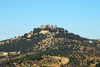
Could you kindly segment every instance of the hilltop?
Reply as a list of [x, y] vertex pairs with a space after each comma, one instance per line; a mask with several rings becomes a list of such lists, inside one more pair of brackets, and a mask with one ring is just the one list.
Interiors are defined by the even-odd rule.
[[[51, 39], [49, 40], [56, 38], [63, 38], [67, 39], [65, 38], [70, 39], [82, 41], [86, 41], [85, 40], [89, 41], [89, 39], [80, 37], [79, 35], [76, 35], [72, 33], [70, 33], [66, 30], [63, 29], [65, 28], [58, 28], [55, 24], [54, 28], [52, 25], [41, 25], [41, 27], [39, 28], [34, 28], [34, 30], [28, 33], [26, 33], [22, 36], [19, 36], [11, 39], [5, 40], [0, 42], [1, 48], [0, 46], [0, 51], [4, 51], [8, 52], [15, 51], [19, 51], [24, 52], [22, 51], [26, 52], [25, 51], [27, 52], [28, 48], [30, 48], [38, 44], [38, 42], [43, 40], [44, 39]], [[22, 49], [23, 48], [25, 49]]]
[[[5, 40], [0, 42], [0, 56], [3, 61], [0, 61], [0, 63], [7, 61], [6, 63], [7, 65], [17, 63], [17, 65], [24, 63], [24, 65], [28, 62], [29, 64], [31, 60], [32, 62], [37, 62], [35, 63], [30, 63], [34, 66], [36, 64], [37, 66], [41, 66], [46, 65], [52, 62], [52, 65], [55, 62], [58, 66], [62, 66], [66, 65], [71, 66], [73, 63], [74, 67], [76, 63], [76, 66], [81, 66], [85, 65], [86, 66], [90, 66], [90, 65], [95, 63], [95, 65], [99, 63], [96, 62], [97, 59], [99, 62], [100, 50], [100, 41], [98, 40], [94, 40], [86, 38], [80, 37], [82, 36], [76, 35], [74, 34], [69, 32], [63, 28], [59, 28], [56, 24], [54, 27], [51, 25], [41, 25], [40, 28], [34, 28], [33, 31], [29, 32], [30, 33], [26, 33], [22, 36], [19, 36], [11, 39]], [[68, 61], [64, 61], [62, 60], [61, 57], [66, 59]], [[55, 59], [54, 57], [60, 58], [60, 59]], [[46, 64], [46, 61], [51, 61], [51, 62], [47, 62]], [[46, 60], [43, 59], [47, 58], [46, 59]], [[30, 61], [28, 61], [29, 59]], [[37, 61], [38, 59], [38, 63]], [[86, 60], [86, 64], [85, 62]], [[45, 65], [44, 63], [45, 61]], [[57, 61], [58, 60], [60, 61]], [[84, 63], [81, 63], [82, 62]], [[88, 63], [90, 64], [87, 64]]]
[[[32, 37], [32, 35], [37, 35], [37, 34], [46, 34], [46, 33], [52, 33], [53, 32], [54, 34], [66, 33], [67, 34], [68, 33], [69, 35], [72, 35], [74, 37], [74, 34], [73, 33], [70, 33], [67, 30], [64, 30], [64, 28], [58, 28], [56, 24], [54, 27], [52, 25], [41, 25], [40, 28], [35, 28], [33, 29], [34, 30], [28, 33], [26, 33], [23, 35], [22, 36], [18, 36], [10, 39], [7, 39], [7, 40], [2, 40], [2, 41], [0, 41], [0, 45], [2, 45], [7, 43], [9, 43], [15, 40], [20, 40], [22, 37], [23, 39], [30, 39], [30, 37]], [[78, 35], [75, 35], [75, 37], [80, 37], [80, 38], [83, 38]], [[26, 35], [27, 37], [25, 37]], [[68, 36], [68, 35], [67, 35]], [[71, 37], [70, 37], [71, 38]], [[85, 39], [86, 39], [86, 38]]]

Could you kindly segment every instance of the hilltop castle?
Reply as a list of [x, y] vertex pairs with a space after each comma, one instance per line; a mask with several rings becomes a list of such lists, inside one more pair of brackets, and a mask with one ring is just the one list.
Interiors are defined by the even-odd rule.
[[48, 28], [52, 29], [56, 29], [57, 27], [57, 25], [54, 26], [54, 27], [51, 25], [41, 25], [41, 27], [39, 28], [43, 29]]

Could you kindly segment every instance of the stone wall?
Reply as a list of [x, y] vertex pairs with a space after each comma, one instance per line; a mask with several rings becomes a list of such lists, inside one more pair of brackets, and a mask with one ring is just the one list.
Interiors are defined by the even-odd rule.
[[2, 44], [3, 46], [4, 42], [0, 42], [0, 46]]
[[54, 28], [53, 27], [52, 25], [41, 25], [41, 27], [39, 28], [44, 29], [45, 28], [55, 29], [58, 27], [55, 25]]

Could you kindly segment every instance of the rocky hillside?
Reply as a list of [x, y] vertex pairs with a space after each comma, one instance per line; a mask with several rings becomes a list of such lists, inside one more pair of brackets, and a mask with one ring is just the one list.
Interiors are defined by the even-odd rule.
[[[63, 60], [61, 61], [61, 59], [60, 60], [58, 59], [59, 61], [55, 60], [55, 59], [50, 59], [50, 58], [47, 58], [47, 61], [51, 61], [53, 65], [54, 64], [55, 65], [54, 63], [57, 63], [58, 64], [58, 66], [64, 66], [65, 65], [65, 66], [68, 65], [68, 66], [74, 65], [74, 67], [76, 66], [83, 66], [84, 64], [85, 66], [90, 66], [91, 64], [96, 63], [95, 65], [98, 64], [98, 62], [96, 62], [98, 60], [99, 61], [99, 59], [98, 59], [100, 55], [100, 46], [99, 46], [100, 45], [100, 41], [97, 40], [87, 39], [87, 38], [80, 37], [79, 35], [76, 35], [72, 33], [69, 33], [67, 30], [64, 30], [64, 28], [59, 28], [57, 26], [55, 26], [54, 27], [52, 25], [42, 25], [40, 28], [35, 28], [33, 29], [34, 30], [28, 33], [25, 33], [23, 36], [19, 36], [11, 39], [5, 40], [0, 42], [0, 54], [1, 54], [1, 59], [3, 57], [3, 59], [6, 58], [6, 61], [8, 61], [8, 62], [6, 62], [7, 65], [9, 65], [9, 64], [13, 64], [13, 63], [21, 64], [22, 65], [22, 63], [24, 63], [25, 62], [26, 63], [27, 60], [30, 60], [34, 62], [35, 60], [40, 60], [43, 59], [43, 61], [38, 61], [41, 62], [41, 64], [38, 64], [38, 62], [37, 63], [34, 63], [39, 66], [43, 66], [44, 65], [44, 66], [47, 65], [49, 62], [47, 64], [44, 64], [44, 63], [46, 60], [44, 60], [45, 59], [45, 56], [44, 55], [46, 55], [47, 57], [50, 57], [51, 56], [52, 57], [52, 56], [60, 56], [61, 58], [62, 56], [69, 59], [70, 60], [67, 62], [67, 64], [65, 62], [63, 62]], [[30, 61], [28, 61], [28, 64]], [[63, 62], [62, 64], [60, 62]], [[91, 58], [90, 56], [92, 56]], [[53, 62], [54, 60], [55, 62]], [[85, 61], [87, 62], [85, 63]], [[81, 63], [82, 61], [83, 63]], [[64, 65], [63, 63], [65, 63]], [[47, 55], [50, 55], [50, 56]], [[92, 58], [95, 57], [95, 58]], [[17, 58], [19, 58], [17, 59]], [[97, 57], [98, 56], [98, 57]], [[58, 57], [57, 57], [58, 58]], [[15, 59], [15, 60], [14, 60]], [[59, 61], [60, 61], [60, 62]], [[83, 61], [84, 61], [84, 62]], [[93, 61], [93, 62], [92, 61]], [[94, 61], [95, 61], [95, 62]], [[32, 63], [31, 63], [32, 64]], [[34, 65], [33, 66], [34, 66]]]
[[[0, 51], [11, 52], [17, 51], [18, 52], [19, 51], [24, 52], [38, 50], [39, 49], [40, 50], [42, 48], [43, 44], [45, 48], [47, 46], [48, 47], [52, 45], [53, 47], [52, 43], [55, 44], [53, 43], [54, 39], [56, 40], [58, 38], [63, 38], [67, 39], [65, 38], [70, 39], [81, 41], [88, 40], [88, 39], [80, 37], [79, 35], [76, 35], [72, 33], [68, 33], [68, 31], [66, 30], [63, 29], [65, 28], [59, 28], [55, 27], [51, 29], [49, 27], [48, 29], [49, 25], [47, 28], [43, 27], [45, 28], [34, 28], [34, 30], [28, 33], [26, 33], [22, 36], [19, 36], [11, 39], [5, 40], [0, 42]], [[44, 44], [45, 42], [47, 44]]]

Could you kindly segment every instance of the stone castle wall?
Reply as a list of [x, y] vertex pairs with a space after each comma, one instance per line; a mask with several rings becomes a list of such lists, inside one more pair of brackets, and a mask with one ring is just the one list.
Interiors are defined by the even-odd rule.
[[52, 25], [41, 25], [41, 27], [39, 28], [44, 29], [45, 28], [55, 29], [58, 27], [55, 25], [54, 28], [53, 27]]

